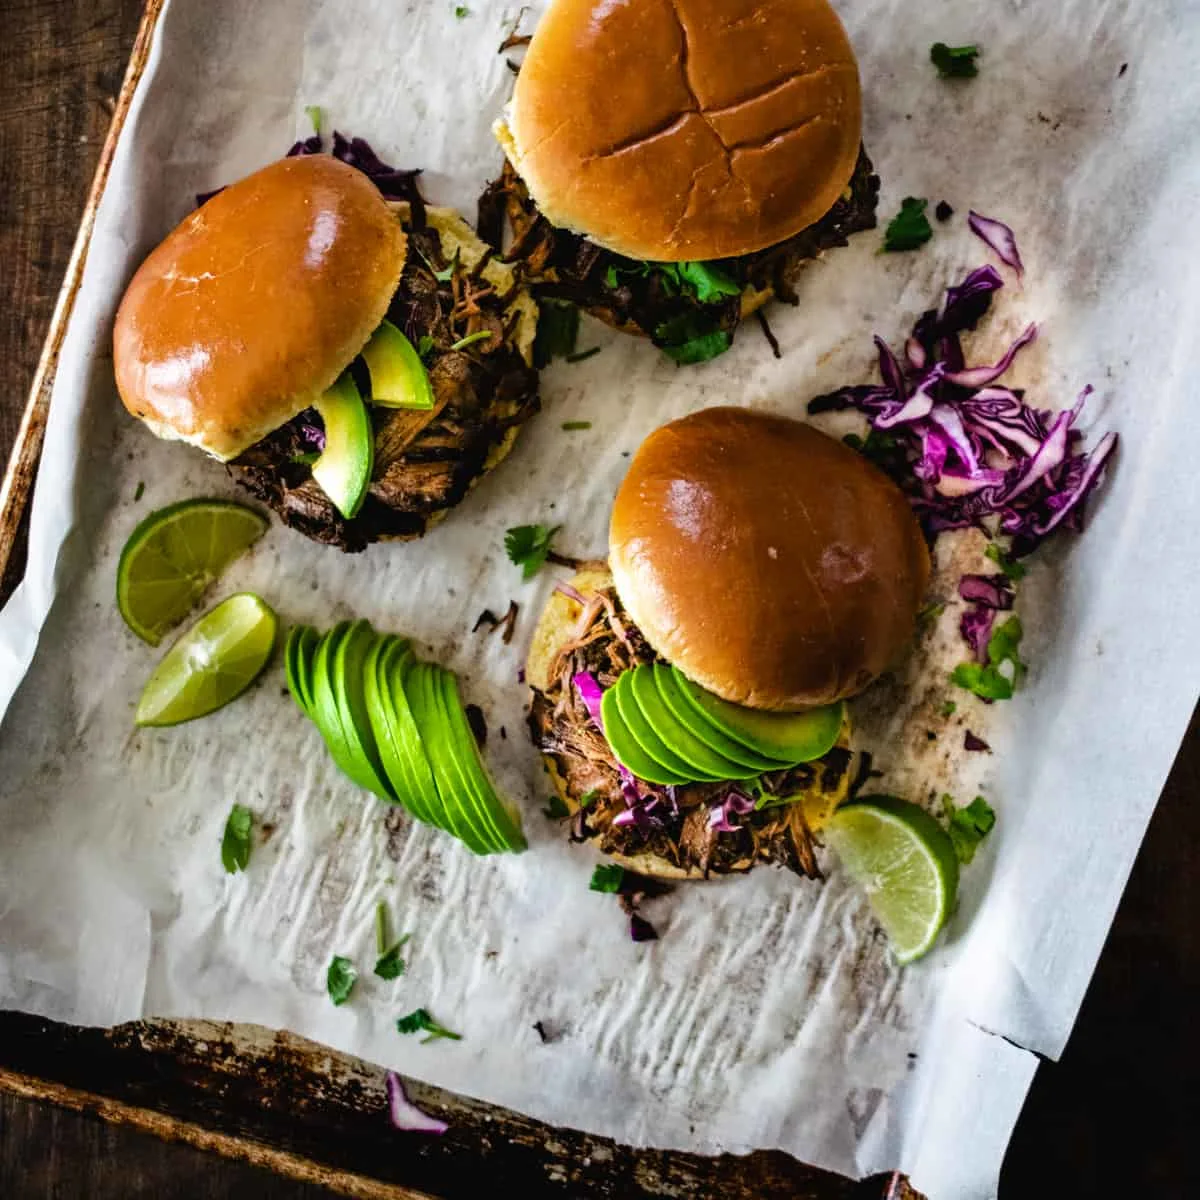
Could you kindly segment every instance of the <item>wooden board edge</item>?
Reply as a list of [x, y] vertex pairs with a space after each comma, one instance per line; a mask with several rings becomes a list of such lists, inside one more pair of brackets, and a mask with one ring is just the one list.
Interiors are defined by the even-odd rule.
[[144, 1108], [27, 1075], [0, 1068], [0, 1091], [98, 1118], [107, 1122], [155, 1136], [165, 1141], [181, 1143], [306, 1183], [316, 1184], [353, 1200], [437, 1200], [429, 1195], [324, 1166], [314, 1161], [255, 1141], [218, 1132]]
[[108, 181], [118, 141], [131, 108], [133, 97], [147, 65], [155, 31], [166, 0], [146, 0], [145, 8], [89, 194], [22, 417], [0, 489], [0, 577], [4, 573], [14, 549], [21, 518], [31, 495], [42, 448], [53, 384], [60, 353], [84, 273], [99, 205]]

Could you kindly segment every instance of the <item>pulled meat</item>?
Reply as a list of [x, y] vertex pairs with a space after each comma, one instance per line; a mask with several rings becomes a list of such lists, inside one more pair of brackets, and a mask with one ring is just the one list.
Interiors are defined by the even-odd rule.
[[790, 304], [798, 303], [794, 285], [802, 265], [833, 248], [846, 245], [851, 235], [875, 227], [880, 182], [864, 149], [845, 193], [822, 219], [798, 234], [764, 250], [711, 263], [740, 287], [744, 295], [732, 295], [715, 302], [701, 303], [695, 295], [673, 286], [668, 278], [643, 264], [602, 248], [582, 236], [554, 226], [539, 211], [520, 176], [506, 160], [501, 177], [490, 185], [479, 201], [479, 233], [497, 250], [501, 249], [504, 217], [511, 223], [515, 238], [505, 260], [516, 264], [542, 295], [569, 301], [623, 331], [648, 336], [659, 346], [675, 345], [675, 330], [686, 329], [689, 337], [722, 331], [731, 337], [742, 318], [744, 300], [765, 291]]
[[[573, 803], [587, 802], [572, 821], [573, 840], [594, 840], [601, 851], [630, 857], [648, 855], [682, 870], [718, 875], [746, 871], [758, 863], [776, 863], [804, 876], [819, 878], [812, 834], [800, 804], [770, 805], [747, 814], [735, 831], [716, 831], [709, 826], [710, 808], [736, 784], [726, 783], [691, 784], [671, 790], [673, 801], [655, 805], [655, 819], [642, 825], [613, 825], [613, 819], [628, 808], [621, 787], [619, 765], [572, 684], [575, 673], [590, 671], [605, 689], [613, 685], [622, 672], [659, 659], [624, 612], [613, 589], [605, 589], [586, 605], [571, 639], [559, 650], [550, 671], [551, 682], [548, 691], [535, 690], [528, 721], [535, 746], [552, 759]], [[816, 785], [832, 793], [850, 770], [851, 754], [840, 746], [818, 761], [762, 776], [758, 783], [768, 795], [790, 796]]]
[[[321, 421], [313, 409], [301, 414], [242, 454], [229, 466], [242, 486], [277, 512], [285, 523], [318, 541], [355, 553], [378, 539], [421, 537], [432, 521], [461, 501], [474, 482], [492, 463], [511, 433], [539, 408], [537, 373], [527, 365], [512, 341], [517, 316], [511, 308], [513, 294], [500, 294], [482, 275], [487, 258], [470, 270], [445, 260], [437, 230], [424, 224], [424, 206], [410, 203], [409, 249], [406, 264], [387, 317], [417, 346], [422, 346], [436, 405], [430, 412], [370, 407], [375, 437], [375, 460], [371, 487], [358, 514], [349, 520], [341, 515], [311, 476], [312, 431]], [[453, 350], [460, 338], [487, 329], [496, 335]], [[355, 365], [362, 391], [368, 397], [369, 377]]]

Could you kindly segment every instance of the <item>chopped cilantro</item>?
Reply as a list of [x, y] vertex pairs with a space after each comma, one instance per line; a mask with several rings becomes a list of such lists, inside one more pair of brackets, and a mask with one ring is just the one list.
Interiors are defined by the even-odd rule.
[[940, 715], [948, 717], [954, 714], [957, 709], [957, 704], [953, 701], [946, 701], [940, 708]]
[[435, 342], [432, 336], [428, 334], [424, 334], [420, 337], [417, 348], [419, 357], [424, 361], [435, 346]]
[[135, 490], [134, 499], [135, 502], [140, 501], [145, 491], [145, 486], [144, 482], [139, 481]]
[[598, 346], [594, 346], [586, 350], [566, 356], [566, 361], [571, 364], [582, 362], [600, 353], [602, 347]]
[[915, 250], [930, 240], [934, 233], [925, 214], [928, 200], [908, 197], [903, 200], [900, 211], [887, 227], [883, 248], [884, 252], [902, 252]]
[[493, 331], [489, 330], [481, 330], [459, 339], [450, 346], [450, 351], [458, 351], [478, 342], [489, 339], [493, 337]]
[[376, 951], [378, 956], [383, 954], [388, 944], [388, 934], [387, 907], [383, 901], [379, 901], [376, 906], [375, 921]]
[[303, 465], [311, 465], [317, 462], [321, 455], [316, 451], [308, 451], [291, 456], [290, 462]]
[[404, 974], [406, 970], [406, 962], [400, 955], [400, 951], [410, 939], [411, 934], [405, 934], [381, 952], [377, 958], [374, 968], [374, 974], [378, 977], [385, 980], [393, 980]]
[[609, 289], [615, 290], [620, 287], [620, 283], [617, 269], [614, 265], [610, 265], [606, 270], [604, 278], [605, 284]]
[[996, 825], [996, 813], [982, 797], [977, 797], [965, 808], [957, 808], [950, 796], [944, 796], [943, 800], [949, 820], [948, 830], [957, 856], [961, 863], [968, 864], [972, 861], [981, 842]]
[[987, 700], [1011, 700], [1025, 673], [1026, 667], [1019, 657], [1019, 648], [1023, 633], [1020, 619], [1014, 615], [994, 630], [988, 645], [988, 663], [972, 662], [959, 665], [951, 675], [951, 682]]
[[456, 19], [461, 20], [470, 15], [470, 9], [465, 5], [455, 5], [453, 12]]
[[562, 423], [561, 428], [565, 431], [580, 431], [592, 429], [592, 422], [588, 421], [568, 421]]
[[442, 1038], [457, 1040], [461, 1040], [461, 1035], [453, 1032], [436, 1022], [425, 1009], [420, 1008], [397, 1020], [396, 1025], [397, 1031], [405, 1035], [420, 1032], [425, 1032], [429, 1035], [421, 1040], [423, 1044]]
[[568, 302], [547, 299], [540, 302], [537, 328], [534, 346], [534, 365], [540, 369], [549, 364], [552, 359], [569, 357], [575, 352], [579, 323], [579, 309]]
[[933, 622], [940, 618], [945, 610], [946, 606], [945, 602], [931, 602], [920, 609], [917, 615], [918, 623], [925, 624]]
[[623, 885], [625, 872], [621, 866], [614, 864], [599, 864], [594, 870], [589, 886], [590, 890], [603, 893], [618, 893]]
[[694, 313], [684, 312], [658, 325], [655, 331], [656, 344], [680, 365], [704, 362], [716, 357], [729, 349], [732, 339], [726, 330], [713, 327], [710, 322]]
[[314, 133], [317, 137], [321, 137], [324, 118], [323, 110], [320, 106], [310, 105], [304, 108], [305, 113], [311, 123]]
[[953, 47], [938, 41], [931, 46], [930, 59], [936, 67], [941, 78], [972, 78], [978, 75], [976, 60], [981, 52], [977, 45], [968, 45]]
[[554, 793], [548, 799], [547, 805], [541, 810], [549, 819], [560, 820], [570, 816], [570, 810], [558, 794]]
[[551, 549], [551, 541], [561, 526], [549, 527], [539, 524], [514, 527], [509, 529], [505, 533], [505, 551], [510, 560], [516, 565], [523, 568], [523, 580], [529, 580], [542, 568]]
[[335, 956], [328, 967], [326, 980], [329, 997], [335, 1006], [342, 1006], [349, 998], [357, 980], [357, 971], [350, 959], [340, 956]]
[[742, 288], [723, 271], [704, 262], [685, 262], [675, 265], [675, 278], [683, 284], [689, 285], [700, 304], [719, 303], [722, 298], [741, 294]]
[[1018, 582], [1024, 578], [1028, 570], [1022, 563], [1012, 560], [1002, 548], [997, 543], [989, 543], [985, 550], [985, 556], [997, 565], [1006, 577], [1013, 582]]
[[424, 261], [436, 280], [440, 282], [450, 282], [454, 277], [460, 265], [460, 255], [457, 249], [450, 263], [446, 268], [439, 270], [422, 254]]
[[600, 792], [597, 788], [588, 791], [580, 798], [579, 803], [580, 808], [585, 809], [594, 803], [600, 796]]
[[251, 839], [252, 813], [250, 809], [240, 804], [234, 804], [228, 816], [221, 842], [221, 860], [226, 872], [232, 874], [245, 870], [251, 853]]

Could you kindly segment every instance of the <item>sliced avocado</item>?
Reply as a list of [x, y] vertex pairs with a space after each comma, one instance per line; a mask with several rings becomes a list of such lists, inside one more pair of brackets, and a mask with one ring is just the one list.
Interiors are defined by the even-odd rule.
[[393, 639], [377, 661], [376, 679], [380, 709], [378, 717], [387, 741], [387, 751], [394, 761], [388, 772], [395, 770], [406, 782], [406, 806], [417, 819], [438, 828], [447, 829], [432, 770], [403, 686], [403, 679], [417, 662], [411, 648], [399, 639]]
[[405, 675], [404, 686], [433, 774], [439, 798], [447, 820], [446, 828], [475, 854], [482, 855], [489, 852], [488, 843], [471, 812], [452, 764], [453, 753], [448, 733], [444, 726], [437, 698], [437, 684], [434, 667], [418, 662]]
[[622, 675], [615, 686], [617, 706], [628, 728], [643, 750], [670, 772], [690, 782], [719, 782], [725, 777], [704, 772], [683, 758], [658, 732], [649, 718], [643, 703], [643, 696], [654, 708], [657, 696], [652, 677], [644, 668], [636, 668]]
[[306, 712], [311, 713], [313, 707], [312, 684], [313, 665], [316, 651], [320, 641], [320, 635], [313, 627], [301, 626], [298, 630], [294, 652], [295, 682]]
[[418, 353], [406, 336], [396, 326], [385, 320], [379, 326], [362, 352], [370, 375], [371, 389], [371, 403], [379, 406], [429, 411], [435, 407], [435, 400], [427, 371]]
[[332, 684], [333, 658], [338, 646], [350, 627], [350, 622], [340, 622], [321, 637], [314, 656], [311, 677], [312, 717], [338, 767], [356, 783], [369, 790], [370, 785], [362, 778], [342, 726], [342, 720]]
[[713, 725], [699, 705], [690, 700], [680, 685], [676, 673], [672, 668], [660, 664], [655, 667], [655, 680], [664, 701], [678, 721], [694, 736], [707, 744], [717, 753], [744, 768], [753, 774], [729, 776], [738, 779], [781, 769], [789, 764], [758, 753], [732, 738]]
[[289, 630], [284, 647], [284, 659], [285, 675], [288, 689], [294, 701], [304, 714], [311, 717], [310, 705], [301, 680], [302, 671], [300, 643], [302, 634], [307, 627], [295, 626]]
[[637, 778], [651, 783], [663, 785], [680, 785], [690, 781], [688, 777], [671, 771], [651, 756], [636, 738], [625, 720], [624, 706], [620, 705], [618, 695], [627, 673], [617, 680], [617, 684], [605, 691], [601, 703], [601, 714], [604, 734], [616, 758]]
[[314, 405], [323, 420], [326, 440], [324, 449], [311, 468], [312, 476], [341, 514], [348, 519], [354, 517], [360, 509], [370, 484], [374, 454], [374, 434], [369, 414], [351, 376], [346, 372]]
[[704, 715], [715, 727], [759, 753], [775, 758], [788, 765], [812, 761], [824, 755], [836, 744], [844, 719], [844, 704], [839, 703], [798, 713], [782, 713], [759, 711], [730, 703], [700, 688], [676, 668], [672, 668], [683, 692], [697, 704]]
[[383, 799], [395, 802], [396, 797], [387, 780], [371, 726], [364, 694], [364, 666], [368, 653], [377, 638], [368, 621], [360, 620], [352, 624], [337, 646], [332, 662], [333, 693], [338, 706], [343, 734], [352, 757], [368, 789]]
[[400, 655], [411, 653], [406, 640], [388, 635], [375, 635], [367, 651], [362, 666], [362, 693], [364, 706], [381, 767], [383, 778], [388, 785], [390, 794], [408, 811], [414, 815], [412, 803], [413, 786], [407, 767], [407, 761], [400, 756], [396, 742], [394, 726], [389, 709], [385, 708], [379, 682], [381, 661], [388, 655]]
[[514, 815], [501, 800], [488, 773], [463, 706], [454, 673], [443, 668], [434, 668], [440, 689], [441, 712], [450, 740], [452, 766], [456, 768], [463, 791], [473, 804], [477, 815], [483, 823], [493, 850], [500, 852], [519, 852], [527, 847], [520, 825], [519, 816]]
[[696, 780], [721, 781], [754, 778], [761, 772], [721, 754], [693, 733], [676, 717], [672, 708], [666, 701], [664, 680], [671, 679], [670, 668], [661, 664], [640, 666], [633, 671], [631, 687], [634, 699], [656, 734], [684, 761], [696, 771]]

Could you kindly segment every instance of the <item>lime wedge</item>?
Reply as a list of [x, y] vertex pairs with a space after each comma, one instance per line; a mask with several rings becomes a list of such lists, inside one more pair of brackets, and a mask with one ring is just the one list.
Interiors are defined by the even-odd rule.
[[929, 951], [954, 907], [960, 871], [951, 838], [933, 818], [917, 805], [891, 797], [874, 797], [842, 807], [830, 819], [825, 829], [827, 840], [852, 878], [865, 889], [873, 911], [886, 932], [898, 963], [911, 963]]
[[224, 706], [243, 692], [263, 670], [274, 648], [278, 620], [269, 606], [254, 594], [242, 593], [231, 596], [204, 616], [175, 642], [159, 664], [146, 685], [136, 711], [135, 721], [138, 726], [170, 726], [204, 716]]
[[151, 645], [158, 645], [167, 631], [183, 620], [222, 571], [268, 530], [268, 521], [257, 512], [235, 503], [211, 500], [183, 501], [150, 514], [136, 527], [122, 551], [117, 572], [117, 601], [120, 613], [132, 631]]

